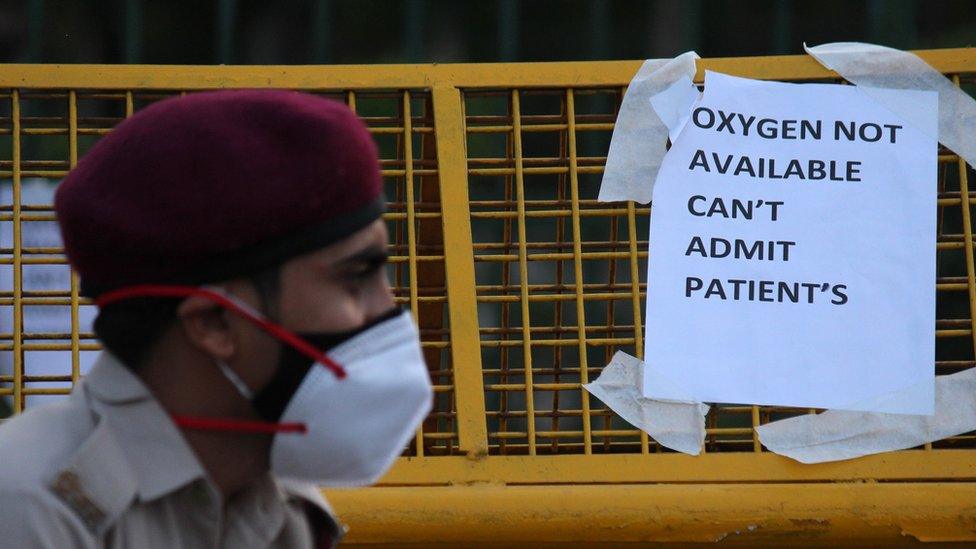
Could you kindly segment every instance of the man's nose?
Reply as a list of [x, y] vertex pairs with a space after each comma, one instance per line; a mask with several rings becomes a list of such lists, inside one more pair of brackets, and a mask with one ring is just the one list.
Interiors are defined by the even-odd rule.
[[396, 304], [391, 286], [387, 276], [382, 276], [377, 284], [375, 289], [367, 294], [367, 299], [364, 307], [366, 311], [366, 315], [369, 321], [377, 318], [390, 311]]

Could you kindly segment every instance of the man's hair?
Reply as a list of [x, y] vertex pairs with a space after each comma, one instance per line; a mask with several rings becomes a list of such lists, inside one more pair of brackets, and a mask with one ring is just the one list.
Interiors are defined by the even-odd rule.
[[94, 321], [93, 327], [96, 335], [107, 350], [117, 357], [120, 361], [132, 370], [137, 370], [148, 356], [152, 349], [166, 331], [176, 321], [176, 311], [180, 303], [180, 299], [147, 297], [129, 299], [103, 307]]
[[[177, 310], [182, 298], [139, 297], [130, 299], [105, 306], [100, 311], [93, 324], [94, 332], [105, 348], [132, 370], [138, 370], [149, 357], [162, 336], [177, 320]], [[260, 296], [263, 313], [271, 319], [278, 318], [277, 299], [280, 287], [280, 265], [254, 274], [250, 278]]]

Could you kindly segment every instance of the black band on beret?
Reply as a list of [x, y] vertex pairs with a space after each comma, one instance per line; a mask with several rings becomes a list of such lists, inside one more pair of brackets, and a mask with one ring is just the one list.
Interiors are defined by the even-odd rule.
[[[215, 256], [213, 260], [193, 267], [187, 273], [151, 282], [159, 284], [188, 285], [200, 285], [249, 276], [287, 261], [295, 257], [317, 250], [353, 234], [381, 217], [386, 208], [382, 195], [360, 208], [343, 215], [339, 215], [320, 224], [278, 237], [228, 253]], [[99, 287], [89, 284], [82, 277], [80, 289], [83, 296], [92, 298], [119, 287]]]

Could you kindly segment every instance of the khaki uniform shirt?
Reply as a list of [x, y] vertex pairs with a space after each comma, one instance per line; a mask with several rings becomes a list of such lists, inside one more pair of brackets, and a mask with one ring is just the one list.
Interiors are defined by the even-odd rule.
[[343, 533], [317, 489], [313, 485], [276, 479], [270, 474], [224, 503], [181, 433], [139, 378], [108, 353], [103, 353], [94, 367], [66, 401], [38, 407], [0, 425], [0, 546], [23, 548], [114, 548], [331, 547]]

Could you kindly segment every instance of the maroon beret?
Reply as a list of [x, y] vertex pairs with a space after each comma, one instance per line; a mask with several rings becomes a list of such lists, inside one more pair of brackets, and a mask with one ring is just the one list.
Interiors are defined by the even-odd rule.
[[294, 91], [238, 90], [197, 93], [156, 102], [117, 126], [81, 159], [56, 191], [55, 206], [68, 260], [80, 275], [83, 294], [94, 297], [109, 290], [137, 284], [204, 284], [252, 274], [343, 238], [377, 219], [383, 210], [381, 177], [376, 147], [364, 123], [343, 103]]

